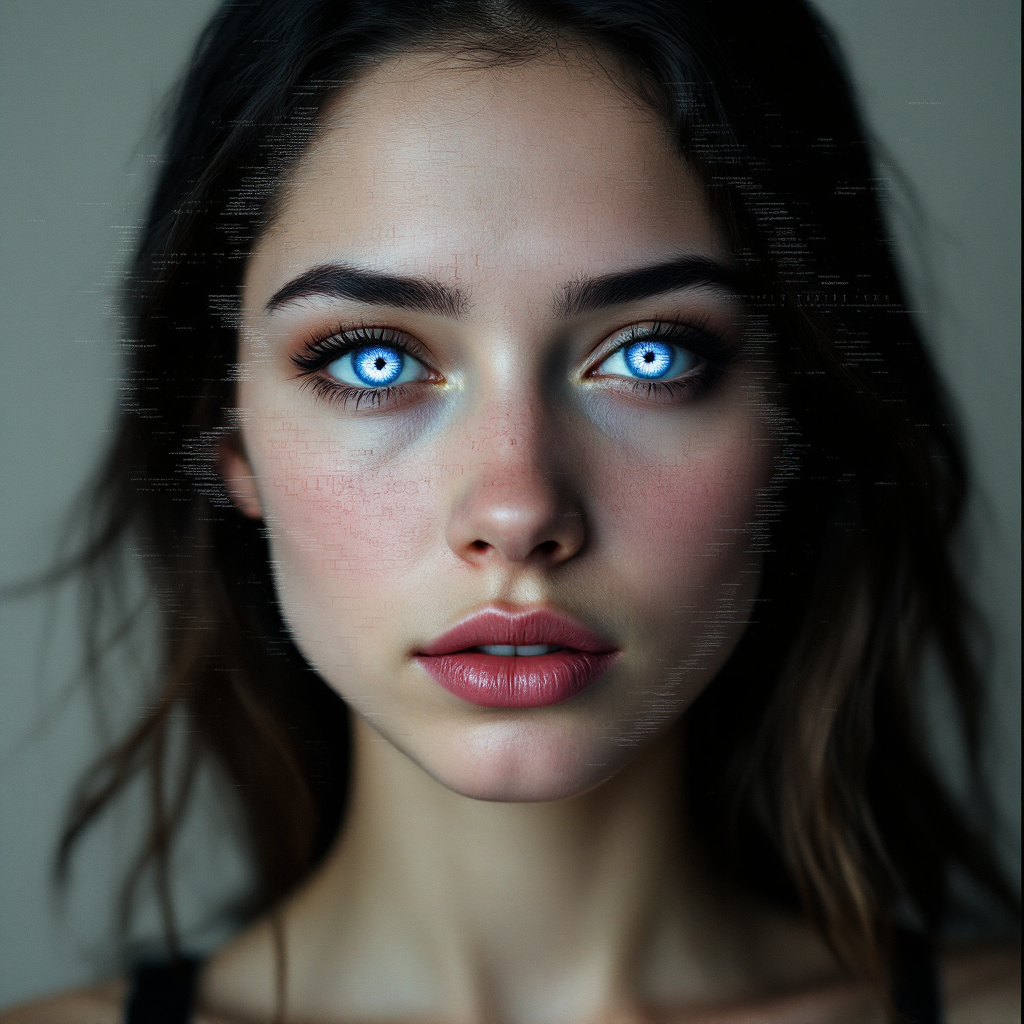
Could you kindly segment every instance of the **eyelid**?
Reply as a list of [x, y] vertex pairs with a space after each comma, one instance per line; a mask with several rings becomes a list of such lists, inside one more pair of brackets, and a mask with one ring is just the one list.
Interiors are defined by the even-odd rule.
[[590, 365], [583, 376], [591, 376], [600, 365], [616, 352], [633, 342], [654, 339], [674, 344], [691, 352], [713, 366], [725, 367], [739, 355], [738, 348], [716, 332], [708, 329], [708, 319], [693, 321], [655, 320], [637, 322], [618, 329], [607, 336], [591, 354], [588, 361]]
[[397, 328], [375, 324], [360, 324], [341, 327], [328, 333], [312, 335], [303, 340], [301, 351], [291, 354], [291, 360], [302, 374], [314, 373], [346, 353], [375, 344], [380, 344], [395, 348], [419, 362], [432, 373], [436, 373], [430, 355], [422, 344], [412, 335]]

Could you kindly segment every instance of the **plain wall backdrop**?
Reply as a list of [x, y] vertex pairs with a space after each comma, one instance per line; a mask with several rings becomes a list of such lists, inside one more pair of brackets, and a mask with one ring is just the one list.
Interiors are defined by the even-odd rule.
[[[0, 585], [45, 568], [77, 488], [88, 474], [105, 442], [116, 400], [118, 364], [113, 297], [157, 160], [153, 116], [214, 3], [207, 0], [0, 0]], [[914, 185], [927, 221], [918, 246], [897, 207], [892, 211], [920, 314], [940, 366], [961, 409], [980, 487], [974, 515], [977, 544], [969, 559], [975, 592], [991, 620], [996, 644], [985, 738], [989, 777], [1005, 826], [998, 840], [1008, 867], [1018, 863], [1020, 811], [1020, 9], [1015, 0], [819, 0], [819, 6], [844, 44], [870, 129]], [[0, 1005], [100, 976], [115, 964], [108, 939], [114, 879], [131, 846], [131, 810], [113, 816], [88, 843], [66, 910], [55, 903], [50, 880], [55, 839], [73, 780], [98, 747], [87, 695], [72, 680], [78, 649], [71, 605], [36, 598], [0, 606]], [[181, 859], [186, 917], [199, 944], [216, 942], [224, 933], [202, 928], [203, 912], [244, 881], [245, 869], [212, 812], [195, 817]], [[955, 783], [957, 755], [944, 737], [939, 706], [934, 741]], [[927, 287], [920, 252], [928, 258], [935, 287]], [[126, 715], [132, 710], [130, 685], [122, 702]], [[894, 178], [882, 159], [881, 177]]]

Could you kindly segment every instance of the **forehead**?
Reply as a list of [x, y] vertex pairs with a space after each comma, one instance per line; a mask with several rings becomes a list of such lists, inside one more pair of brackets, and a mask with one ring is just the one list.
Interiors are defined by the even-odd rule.
[[726, 248], [695, 174], [678, 155], [666, 125], [611, 80], [612, 70], [556, 58], [503, 67], [473, 66], [420, 54], [392, 60], [370, 71], [328, 105], [321, 135], [292, 172], [278, 216], [257, 247], [246, 286], [263, 292], [295, 267], [340, 258], [374, 268], [473, 282], [499, 272], [557, 274], [562, 278], [603, 273], [690, 251], [723, 255]]

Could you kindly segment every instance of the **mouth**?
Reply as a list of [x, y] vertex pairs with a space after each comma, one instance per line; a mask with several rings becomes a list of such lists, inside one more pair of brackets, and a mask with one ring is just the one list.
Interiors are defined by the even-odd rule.
[[547, 706], [567, 701], [592, 685], [617, 657], [618, 649], [592, 630], [567, 614], [546, 607], [520, 611], [490, 606], [462, 620], [415, 654], [416, 661], [434, 680], [451, 693], [477, 706], [501, 708], [526, 708]]

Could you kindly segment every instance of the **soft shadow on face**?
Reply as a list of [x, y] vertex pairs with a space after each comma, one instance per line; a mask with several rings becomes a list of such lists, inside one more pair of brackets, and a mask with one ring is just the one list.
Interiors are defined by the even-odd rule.
[[[604, 71], [554, 60], [501, 68], [473, 69], [425, 56], [406, 56], [377, 68], [333, 103], [322, 135], [294, 172], [279, 216], [256, 248], [245, 278], [238, 397], [245, 456], [225, 453], [222, 469], [239, 507], [266, 520], [281, 607], [302, 652], [359, 716], [446, 786], [466, 795], [503, 801], [569, 797], [605, 780], [666, 730], [722, 666], [744, 629], [758, 585], [759, 566], [748, 540], [772, 466], [771, 406], [744, 348], [745, 312], [728, 285], [729, 250], [697, 183], [657, 120], [612, 84]], [[479, 610], [552, 610], [571, 616], [617, 652], [597, 678], [573, 696], [540, 706], [485, 706], [445, 689], [415, 656], [451, 627]], [[672, 370], [653, 379], [661, 358]]]

